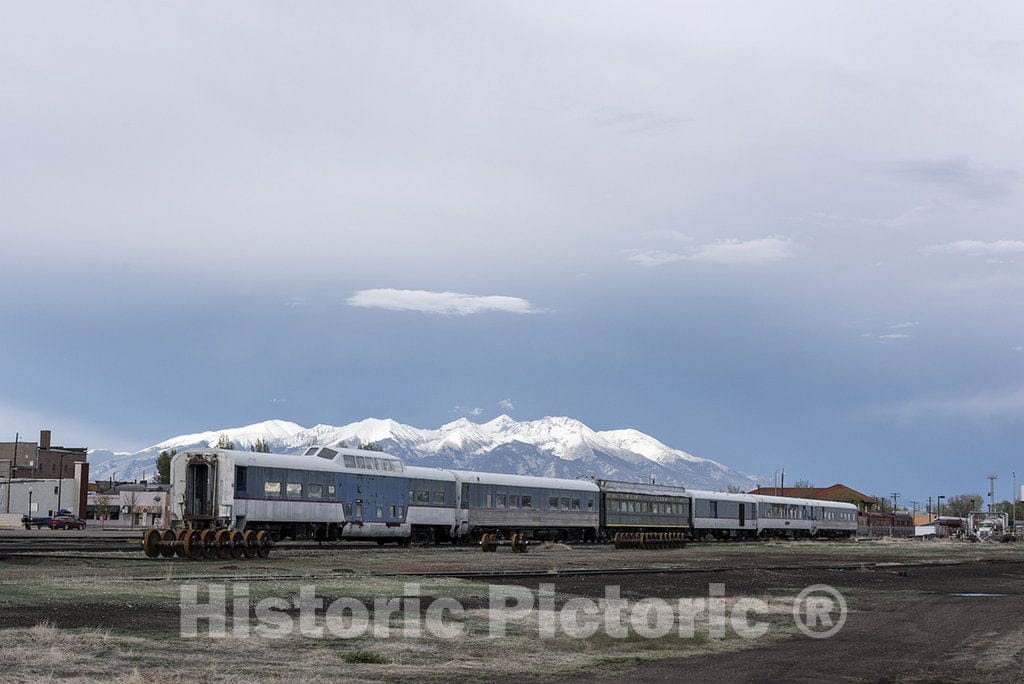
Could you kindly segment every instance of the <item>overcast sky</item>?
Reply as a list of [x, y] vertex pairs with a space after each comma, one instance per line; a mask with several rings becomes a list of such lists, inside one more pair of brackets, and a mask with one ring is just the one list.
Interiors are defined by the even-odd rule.
[[0, 428], [4, 440], [52, 426], [57, 443], [131, 450], [183, 433], [280, 417], [308, 425], [382, 416], [429, 428], [459, 417], [570, 415], [598, 429], [636, 427], [680, 448], [758, 474], [785, 467], [788, 481], [845, 482], [875, 493], [901, 492], [903, 500], [984, 488], [993, 471], [1006, 499], [1016, 465], [1024, 482], [1024, 177], [1024, 46], [1020, 3], [587, 3], [49, 3], [9, 3], [0, 10]]

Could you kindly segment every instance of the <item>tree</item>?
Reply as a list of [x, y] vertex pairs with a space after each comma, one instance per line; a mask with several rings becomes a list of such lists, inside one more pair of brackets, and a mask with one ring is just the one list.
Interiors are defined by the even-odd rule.
[[160, 452], [156, 460], [156, 464], [157, 472], [154, 480], [156, 484], [170, 484], [170, 466], [171, 458], [178, 452], [174, 449], [166, 450]]
[[109, 494], [96, 494], [94, 506], [94, 516], [96, 520], [105, 521], [110, 513], [113, 497]]
[[366, 443], [360, 444], [357, 448], [360, 450], [369, 451], [384, 452], [381, 448], [372, 443]]
[[972, 512], [977, 511], [985, 498], [980, 494], [960, 494], [948, 498], [942, 503], [941, 514], [958, 517], [966, 517]]
[[261, 437], [252, 445], [251, 450], [255, 452], [264, 453], [270, 453], [270, 446], [264, 438]]
[[875, 495], [876, 502], [874, 510], [877, 512], [886, 513], [892, 512], [892, 507], [890, 499], [883, 495]]
[[234, 445], [231, 441], [226, 434], [221, 434], [215, 447], [216, 449], [230, 450], [234, 450]]
[[792, 486], [799, 489], [810, 489], [816, 486], [810, 481], [806, 479], [796, 480]]
[[744, 493], [744, 489], [740, 486], [735, 484], [728, 484], [726, 491], [729, 493]]

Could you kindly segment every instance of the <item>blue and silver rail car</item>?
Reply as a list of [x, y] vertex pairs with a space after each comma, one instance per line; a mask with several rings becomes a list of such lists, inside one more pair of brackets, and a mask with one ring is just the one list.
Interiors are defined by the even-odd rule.
[[454, 473], [443, 469], [406, 466], [408, 509], [411, 539], [417, 543], [425, 543], [456, 542], [464, 538], [467, 532], [467, 520], [459, 504], [460, 489], [458, 481]]

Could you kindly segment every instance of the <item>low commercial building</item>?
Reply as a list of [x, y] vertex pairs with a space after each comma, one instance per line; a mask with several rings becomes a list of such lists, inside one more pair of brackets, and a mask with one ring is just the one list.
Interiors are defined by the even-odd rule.
[[158, 485], [144, 482], [132, 483], [118, 483], [99, 482], [91, 484], [87, 499], [87, 518], [94, 520], [102, 527], [123, 528], [158, 526], [163, 524], [168, 503], [170, 485]]

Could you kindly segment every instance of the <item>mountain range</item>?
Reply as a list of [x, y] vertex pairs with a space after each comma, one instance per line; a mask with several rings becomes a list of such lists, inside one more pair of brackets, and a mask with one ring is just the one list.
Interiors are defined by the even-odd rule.
[[238, 449], [248, 449], [263, 439], [274, 453], [298, 454], [311, 445], [359, 447], [368, 444], [401, 458], [409, 465], [568, 478], [595, 476], [607, 479], [679, 485], [695, 489], [724, 490], [730, 485], [746, 490], [757, 486], [762, 480], [709, 459], [701, 458], [671, 447], [636, 429], [595, 431], [580, 421], [566, 417], [550, 417], [529, 421], [517, 421], [504, 414], [488, 422], [474, 423], [464, 417], [435, 429], [418, 428], [387, 419], [370, 418], [339, 427], [321, 424], [308, 428], [289, 421], [272, 420], [236, 428], [228, 428], [178, 436], [135, 452], [89, 451], [90, 479], [140, 480], [154, 475], [156, 457], [162, 450], [215, 446], [223, 434]]

